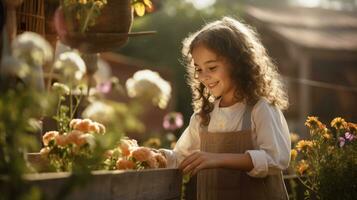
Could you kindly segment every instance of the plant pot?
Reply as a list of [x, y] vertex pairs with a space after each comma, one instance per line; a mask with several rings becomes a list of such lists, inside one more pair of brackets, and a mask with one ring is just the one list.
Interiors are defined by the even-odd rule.
[[72, 48], [76, 48], [85, 53], [95, 53], [109, 51], [122, 46], [127, 42], [129, 34], [128, 34], [131, 28], [133, 20], [133, 14], [130, 0], [123, 0], [119, 1], [108, 1], [108, 4], [103, 9], [94, 26], [90, 27], [85, 33], [81, 33], [76, 22], [73, 18], [74, 14], [64, 12], [62, 8], [58, 8], [54, 17], [56, 29], [59, 36], [63, 43], [72, 47]]

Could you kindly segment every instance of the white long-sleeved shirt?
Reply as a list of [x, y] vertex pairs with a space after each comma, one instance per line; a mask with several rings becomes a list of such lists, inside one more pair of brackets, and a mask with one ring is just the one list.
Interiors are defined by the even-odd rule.
[[[276, 174], [287, 168], [290, 160], [290, 156], [291, 144], [289, 130], [285, 119], [282, 112], [277, 108], [269, 104], [263, 97], [253, 108], [251, 116], [252, 128], [252, 137], [253, 145], [255, 150], [248, 150], [247, 152], [251, 156], [254, 167], [248, 174], [253, 177], [264, 177], [268, 175]], [[200, 120], [198, 115], [192, 114], [189, 125], [178, 140], [174, 149], [172, 150], [164, 150], [166, 156], [168, 161], [168, 167], [177, 167], [183, 159], [192, 153], [199, 150], [200, 148], [199, 126]], [[219, 107], [219, 99], [214, 104], [214, 108], [211, 114], [211, 118], [208, 127], [208, 132], [225, 132], [240, 131], [242, 127], [243, 115], [246, 105], [243, 103], [237, 103], [228, 107]]]

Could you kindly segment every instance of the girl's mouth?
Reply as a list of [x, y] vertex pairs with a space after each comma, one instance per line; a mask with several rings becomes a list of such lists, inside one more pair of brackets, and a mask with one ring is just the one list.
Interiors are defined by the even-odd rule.
[[219, 81], [216, 82], [207, 84], [207, 87], [210, 89], [214, 88], [219, 82]]

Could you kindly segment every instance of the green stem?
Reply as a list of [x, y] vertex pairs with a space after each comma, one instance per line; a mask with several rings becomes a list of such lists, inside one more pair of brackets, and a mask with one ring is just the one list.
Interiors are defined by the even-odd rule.
[[71, 116], [70, 120], [71, 120], [73, 115], [74, 115], [74, 113], [72, 107], [73, 109], [73, 99], [72, 90], [71, 88], [69, 93], [70, 101], [70, 118]]
[[62, 99], [61, 101], [61, 96], [60, 96], [58, 101], [57, 110], [57, 121], [56, 119], [57, 123], [57, 130], [60, 130], [60, 123], [62, 122], [59, 121], [60, 117], [60, 109], [61, 103]]
[[95, 6], [94, 2], [87, 16], [86, 17], [85, 22], [81, 30], [81, 33], [84, 33], [85, 32], [89, 22], [89, 20], [94, 10]]

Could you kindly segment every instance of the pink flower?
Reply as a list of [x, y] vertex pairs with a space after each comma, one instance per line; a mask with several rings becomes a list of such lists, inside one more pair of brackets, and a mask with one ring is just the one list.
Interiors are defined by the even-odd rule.
[[48, 146], [49, 142], [52, 140], [54, 140], [57, 135], [59, 135], [58, 131], [50, 131], [48, 132], [47, 132], [44, 134], [42, 139], [43, 141], [44, 146]]
[[112, 81], [107, 81], [105, 82], [104, 82], [97, 84], [96, 88], [98, 92], [99, 91], [101, 93], [106, 94], [110, 92], [112, 88]]
[[346, 138], [340, 137], [339, 138], [339, 146], [342, 147], [344, 146], [346, 140], [344, 139]]
[[153, 157], [152, 153], [150, 149], [146, 147], [138, 147], [134, 149], [131, 154], [137, 161], [141, 161], [142, 162], [147, 161], [152, 157]]
[[352, 133], [346, 132], [345, 134], [345, 138], [349, 141], [351, 141], [355, 139], [354, 135], [350, 134]]
[[136, 164], [132, 161], [121, 158], [120, 157], [116, 163], [117, 170], [118, 169], [134, 169], [135, 165]]
[[181, 128], [183, 124], [183, 117], [181, 113], [177, 112], [172, 112], [170, 113], [166, 114], [163, 120], [163, 126], [166, 130], [170, 130], [172, 131]]

